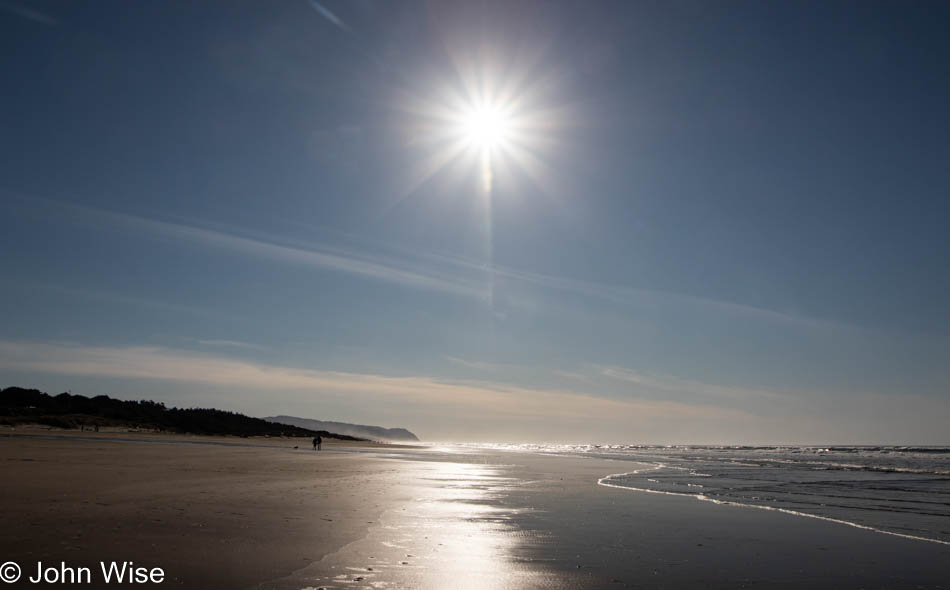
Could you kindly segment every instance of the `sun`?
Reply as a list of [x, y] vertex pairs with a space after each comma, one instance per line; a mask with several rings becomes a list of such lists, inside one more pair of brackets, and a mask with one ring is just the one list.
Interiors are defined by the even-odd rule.
[[399, 188], [400, 200], [407, 198], [432, 178], [451, 170], [451, 181], [471, 181], [473, 171], [479, 178], [477, 195], [490, 199], [503, 195], [495, 187], [507, 186], [513, 195], [517, 184], [527, 182], [547, 194], [562, 190], [553, 181], [557, 171], [552, 168], [558, 145], [563, 141], [564, 123], [572, 116], [571, 108], [556, 101], [559, 86], [554, 76], [533, 62], [527, 63], [523, 57], [514, 57], [503, 68], [463, 57], [453, 60], [455, 70], [431, 81], [417, 91], [409, 90], [399, 96], [396, 109], [405, 130], [405, 145], [415, 159], [405, 170], [405, 188]]
[[463, 112], [461, 118], [460, 132], [466, 143], [475, 148], [482, 150], [492, 151], [503, 146], [510, 139], [512, 128], [511, 117], [501, 108], [490, 104], [470, 107]]

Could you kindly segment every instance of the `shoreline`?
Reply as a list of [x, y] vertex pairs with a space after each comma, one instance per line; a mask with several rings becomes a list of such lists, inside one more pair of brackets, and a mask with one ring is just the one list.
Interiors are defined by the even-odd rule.
[[[693, 497], [658, 494], [637, 494], [628, 489], [610, 488], [596, 484], [606, 473], [617, 472], [618, 460], [549, 457], [523, 461], [518, 470], [525, 477], [548, 477], [537, 485], [546, 491], [531, 496], [523, 490], [515, 493], [537, 509], [518, 518], [519, 529], [549, 531], [559, 541], [554, 548], [527, 548], [529, 555], [544, 556], [562, 572], [574, 570], [590, 573], [586, 581], [575, 588], [653, 587], [688, 588], [694, 587], [735, 588], [743, 585], [782, 588], [875, 588], [946, 588], [946, 566], [950, 557], [948, 546], [879, 533], [831, 522], [768, 510], [747, 510], [745, 506], [696, 502]], [[566, 483], [550, 474], [562, 473]]]
[[613, 484], [606, 482], [612, 477], [627, 475], [634, 472], [609, 474], [599, 479], [597, 483], [601, 486], [641, 493], [646, 493], [689, 498], [718, 505], [739, 507], [770, 511], [806, 518], [810, 518], [852, 527], [871, 532], [913, 540], [950, 546], [950, 542], [932, 538], [895, 532], [849, 521], [782, 508], [764, 505], [760, 505], [724, 500], [717, 500], [701, 494], [693, 494], [672, 492], [625, 486]]

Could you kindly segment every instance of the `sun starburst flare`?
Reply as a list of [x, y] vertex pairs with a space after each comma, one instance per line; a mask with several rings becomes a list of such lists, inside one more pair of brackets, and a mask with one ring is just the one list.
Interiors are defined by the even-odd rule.
[[[544, 51], [521, 53], [515, 51], [505, 60], [497, 50], [486, 55], [451, 52], [453, 69], [444, 69], [426, 80], [397, 92], [394, 113], [400, 130], [402, 154], [406, 158], [399, 189], [387, 209], [393, 208], [420, 193], [423, 186], [428, 184], [427, 195], [475, 200], [456, 211], [466, 211], [466, 224], [482, 236], [483, 249], [478, 255], [488, 270], [494, 265], [494, 213], [496, 201], [512, 199], [526, 200], [544, 197], [547, 202], [535, 204], [542, 207], [561, 207], [572, 183], [564, 178], [555, 162], [563, 161], [567, 128], [575, 126], [576, 117], [567, 98], [559, 62], [545, 59]], [[490, 306], [495, 307], [495, 274], [489, 271], [486, 289]], [[503, 311], [494, 317], [504, 317]]]
[[448, 180], [462, 180], [468, 172], [475, 171], [479, 177], [478, 192], [487, 199], [494, 190], [493, 179], [508, 179], [507, 185], [516, 190], [512, 183], [529, 181], [544, 194], [556, 183], [552, 179], [555, 172], [546, 160], [558, 143], [555, 136], [563, 125], [563, 109], [553, 106], [557, 84], [543, 75], [537, 75], [536, 64], [516, 60], [503, 67], [493, 67], [471, 60], [457, 60], [455, 75], [429, 83], [428, 89], [402, 95], [398, 109], [405, 117], [406, 138], [415, 158], [408, 170], [409, 177], [399, 199], [407, 198], [429, 180], [445, 171], [454, 171]]

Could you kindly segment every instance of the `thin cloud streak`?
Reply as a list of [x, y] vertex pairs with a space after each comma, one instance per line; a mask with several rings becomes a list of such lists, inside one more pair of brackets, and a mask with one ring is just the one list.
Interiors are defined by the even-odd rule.
[[672, 292], [640, 287], [628, 287], [592, 281], [586, 281], [526, 271], [493, 264], [489, 265], [462, 258], [440, 254], [402, 251], [407, 254], [452, 267], [491, 275], [492, 279], [504, 278], [549, 289], [577, 294], [614, 303], [627, 305], [645, 300], [670, 302], [684, 306], [701, 307], [731, 314], [780, 323], [801, 325], [814, 328], [858, 329], [856, 326], [800, 315], [791, 314], [765, 308]]
[[[315, 408], [349, 408], [354, 404], [383, 413], [389, 419], [400, 419], [406, 427], [439, 436], [445, 440], [542, 441], [554, 438], [562, 442], [606, 442], [672, 444], [796, 444], [800, 443], [857, 444], [883, 443], [868, 438], [885, 415], [890, 427], [887, 444], [940, 444], [932, 440], [950, 417], [950, 403], [913, 394], [891, 395], [869, 392], [846, 397], [806, 391], [777, 405], [768, 392], [729, 388], [665, 376], [645, 375], [619, 367], [600, 366], [600, 376], [640, 387], [705, 393], [708, 398], [683, 401], [648, 399], [632, 391], [626, 398], [605, 397], [595, 392], [558, 388], [536, 388], [484, 380], [450, 380], [424, 376], [406, 377], [288, 367], [155, 347], [106, 347], [64, 343], [0, 340], [0, 373], [56, 375], [180, 383], [188, 386], [190, 403], [207, 403], [203, 396], [226, 390], [225, 408], [246, 401], [243, 410], [266, 416], [289, 404], [310, 416]], [[762, 396], [767, 413], [716, 405], [723, 399], [751, 394]], [[584, 386], [597, 387], [592, 380]]]
[[46, 14], [31, 8], [26, 7], [22, 5], [10, 2], [0, 2], [0, 10], [13, 14], [22, 18], [50, 26], [55, 26], [59, 24], [58, 20]]
[[615, 303], [627, 305], [644, 300], [670, 302], [685, 306], [703, 307], [726, 313], [749, 316], [759, 319], [775, 322], [797, 324], [815, 328], [842, 327], [853, 328], [838, 323], [802, 316], [792, 315], [777, 311], [746, 305], [645, 288], [620, 286], [572, 279], [522, 271], [498, 266], [491, 269], [495, 276], [530, 283], [551, 289], [570, 292]]
[[478, 284], [455, 277], [432, 275], [404, 269], [362, 258], [295, 246], [286, 246], [218, 231], [86, 207], [57, 203], [95, 221], [102, 221], [118, 227], [143, 231], [263, 258], [327, 269], [422, 289], [440, 291], [468, 297], [488, 299], [488, 292]]
[[219, 346], [235, 348], [259, 350], [263, 347], [249, 343], [240, 341], [217, 339], [200, 339], [196, 341], [200, 344], [208, 346]]
[[594, 365], [588, 365], [598, 373], [606, 377], [634, 385], [647, 390], [671, 393], [688, 394], [700, 397], [740, 400], [769, 400], [774, 401], [786, 398], [788, 395], [768, 390], [720, 386], [707, 383], [670, 376], [644, 373], [623, 367]]
[[329, 397], [360, 396], [366, 402], [383, 400], [425, 406], [450, 407], [455, 411], [477, 411], [480, 416], [529, 419], [586, 417], [596, 419], [620, 415], [642, 417], [740, 419], [746, 416], [742, 411], [665, 401], [608, 399], [590, 394], [556, 389], [545, 390], [494, 382], [465, 380], [451, 381], [422, 376], [403, 377], [286, 367], [153, 347], [96, 347], [51, 343], [0, 341], [0, 369], [70, 375], [174, 381], [268, 391], [282, 390]]
[[491, 363], [476, 361], [472, 361], [452, 356], [446, 355], [442, 357], [448, 361], [455, 364], [469, 368], [486, 371], [490, 371], [498, 368], [499, 366]]
[[19, 285], [25, 285], [31, 288], [44, 290], [62, 294], [66, 294], [72, 297], [121, 305], [145, 308], [178, 314], [185, 314], [197, 316], [213, 316], [233, 322], [242, 319], [238, 317], [223, 313], [218, 310], [182, 305], [140, 297], [132, 297], [104, 291], [66, 287], [57, 284], [29, 281], [21, 281]]
[[330, 22], [345, 32], [350, 32], [349, 28], [341, 19], [328, 9], [315, 0], [310, 0], [309, 3], [318, 13]]
[[[859, 329], [853, 326], [741, 304], [637, 287], [627, 287], [573, 279], [519, 270], [496, 265], [485, 265], [457, 257], [396, 249], [403, 255], [399, 259], [327, 247], [318, 244], [282, 239], [256, 234], [251, 238], [242, 230], [216, 230], [61, 202], [44, 198], [10, 195], [67, 209], [76, 217], [95, 222], [104, 222], [116, 227], [147, 232], [259, 257], [327, 269], [425, 290], [454, 294], [487, 302], [491, 300], [492, 284], [501, 278], [541, 287], [548, 290], [566, 292], [623, 305], [633, 305], [644, 302], [672, 304], [684, 307], [703, 308], [720, 313], [749, 317], [758, 320], [817, 329]], [[413, 264], [405, 256], [428, 262], [428, 264]]]

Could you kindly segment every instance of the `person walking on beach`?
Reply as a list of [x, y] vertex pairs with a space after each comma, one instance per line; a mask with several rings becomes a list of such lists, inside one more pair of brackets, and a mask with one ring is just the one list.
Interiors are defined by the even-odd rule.
[[313, 440], [313, 446], [314, 450], [320, 450], [321, 448], [322, 443], [322, 439], [320, 435], [317, 435]]

